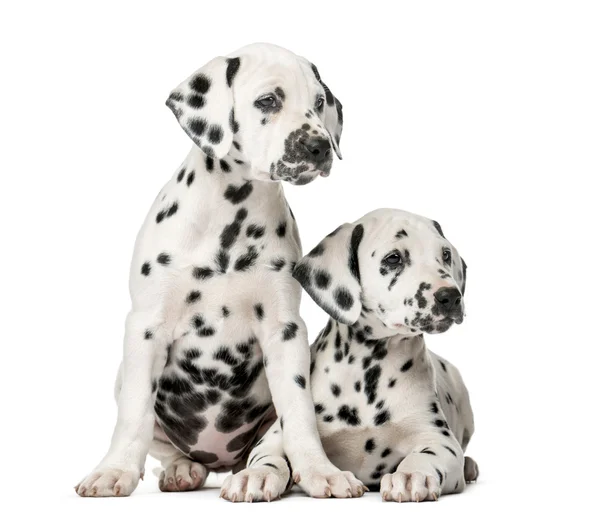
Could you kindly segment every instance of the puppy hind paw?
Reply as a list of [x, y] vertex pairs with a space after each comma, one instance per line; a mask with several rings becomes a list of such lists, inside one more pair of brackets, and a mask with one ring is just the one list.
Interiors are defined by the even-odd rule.
[[200, 488], [204, 485], [209, 471], [202, 465], [187, 458], [179, 458], [169, 465], [160, 473], [159, 480], [159, 489], [163, 492], [175, 492], [192, 491]]

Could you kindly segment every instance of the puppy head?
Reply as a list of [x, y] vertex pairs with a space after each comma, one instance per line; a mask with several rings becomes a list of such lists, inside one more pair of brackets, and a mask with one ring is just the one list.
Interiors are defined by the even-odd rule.
[[171, 92], [167, 104], [188, 136], [208, 155], [220, 158], [228, 154], [233, 144], [250, 165], [253, 177], [262, 180], [284, 180], [300, 185], [308, 183], [319, 175], [326, 176], [330, 173], [334, 152], [341, 158], [339, 147], [343, 121], [341, 104], [322, 81], [316, 67], [305, 59], [277, 46], [268, 44], [254, 44], [243, 48], [227, 57], [217, 57], [198, 70]]
[[346, 324], [354, 324], [361, 315], [372, 315], [387, 329], [407, 334], [440, 333], [448, 330], [453, 323], [461, 324], [464, 314], [464, 296], [466, 280], [466, 264], [456, 249], [444, 236], [438, 222], [403, 211], [391, 209], [380, 209], [368, 214], [353, 224], [344, 224], [325, 238], [299, 262], [294, 271], [294, 276], [317, 303], [335, 319]]

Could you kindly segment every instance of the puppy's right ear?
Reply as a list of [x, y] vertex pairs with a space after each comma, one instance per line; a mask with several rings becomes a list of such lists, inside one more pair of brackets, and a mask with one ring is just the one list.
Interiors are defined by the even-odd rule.
[[173, 112], [182, 128], [196, 145], [204, 152], [211, 157], [222, 158], [228, 153], [232, 145], [234, 133], [239, 129], [234, 114], [233, 82], [240, 65], [240, 58], [231, 58], [217, 57], [199, 69], [172, 91], [166, 103]]
[[319, 306], [336, 320], [349, 325], [353, 324], [358, 320], [362, 308], [361, 295], [360, 271], [358, 259], [358, 250], [364, 234], [363, 224], [344, 224], [326, 237], [310, 252], [299, 261], [293, 272], [293, 276]]

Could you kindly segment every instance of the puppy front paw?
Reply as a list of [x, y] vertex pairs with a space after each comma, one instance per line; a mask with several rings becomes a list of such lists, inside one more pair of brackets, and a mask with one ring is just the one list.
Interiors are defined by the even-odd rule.
[[75, 488], [76, 493], [80, 496], [85, 497], [122, 497], [129, 496], [137, 486], [140, 478], [143, 477], [139, 470], [133, 470], [129, 468], [113, 467], [104, 467], [100, 466], [81, 481]]
[[265, 501], [269, 502], [278, 498], [285, 492], [288, 484], [289, 474], [273, 467], [263, 465], [253, 468], [248, 468], [227, 477], [222, 486], [220, 497], [232, 502], [248, 502]]
[[384, 501], [411, 502], [419, 502], [429, 500], [433, 500], [437, 501], [442, 491], [440, 484], [439, 477], [436, 475], [423, 472], [411, 472], [398, 470], [394, 473], [384, 475], [380, 484], [380, 492]]
[[332, 465], [331, 467], [319, 467], [321, 468], [310, 467], [294, 470], [293, 477], [295, 482], [308, 494], [312, 497], [319, 498], [335, 497], [338, 498], [346, 498], [361, 497], [368, 488], [349, 471], [341, 471]]

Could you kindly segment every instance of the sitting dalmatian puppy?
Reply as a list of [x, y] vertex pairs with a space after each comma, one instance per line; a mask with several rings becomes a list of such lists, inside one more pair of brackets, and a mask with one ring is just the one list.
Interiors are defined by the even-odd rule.
[[[321, 439], [329, 459], [342, 470], [350, 471], [372, 488], [379, 487], [384, 501], [414, 501], [437, 500], [442, 493], [462, 492], [466, 482], [477, 480], [478, 468], [474, 461], [462, 455], [474, 431], [473, 417], [466, 388], [457, 369], [445, 360], [429, 351], [425, 345], [423, 333], [442, 333], [463, 320], [466, 265], [436, 222], [401, 210], [381, 209], [368, 214], [353, 224], [344, 224], [328, 236], [297, 264], [293, 274], [311, 296], [331, 317], [313, 344], [310, 385], [301, 373], [293, 376], [298, 388], [312, 391]], [[228, 477], [223, 487], [224, 497], [241, 496], [248, 501], [274, 498], [287, 480], [287, 472], [282, 469], [288, 446], [281, 441], [282, 423], [276, 422], [251, 452], [247, 469]]]
[[[322, 497], [333, 487], [335, 495], [356, 494], [361, 485], [352, 475], [339, 471], [325, 456], [316, 427], [316, 420], [311, 396], [293, 380], [309, 376], [310, 353], [305, 325], [299, 315], [301, 287], [292, 277], [293, 267], [302, 254], [295, 219], [285, 199], [280, 179], [299, 185], [329, 174], [342, 132], [342, 106], [322, 81], [315, 65], [287, 50], [268, 44], [255, 44], [209, 62], [173, 90], [166, 103], [195, 145], [155, 200], [137, 238], [130, 274], [132, 309], [126, 320], [123, 360], [116, 384], [118, 417], [108, 454], [75, 489], [80, 496], [127, 496], [136, 488], [148, 453], [161, 460], [163, 467], [159, 485], [162, 491], [194, 490], [202, 486], [209, 471], [234, 471], [244, 466], [249, 450], [279, 415], [287, 426], [281, 435], [289, 458], [309, 494]], [[287, 475], [278, 493], [287, 488], [290, 475], [287, 459], [278, 468]]]

